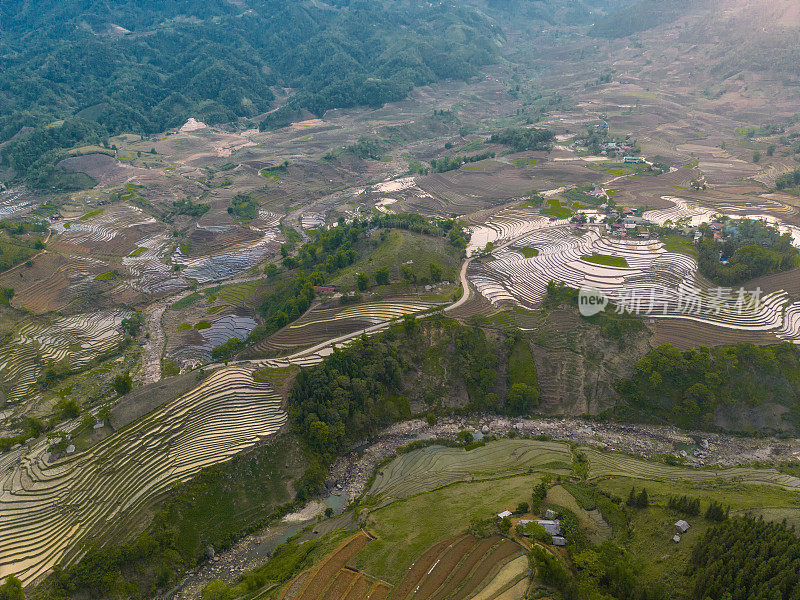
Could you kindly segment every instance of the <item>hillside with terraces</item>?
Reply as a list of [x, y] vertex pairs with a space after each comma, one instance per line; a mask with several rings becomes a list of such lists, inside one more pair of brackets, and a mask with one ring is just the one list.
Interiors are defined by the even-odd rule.
[[[0, 84], [0, 600], [665, 600], [797, 598], [800, 508], [800, 125], [796, 81], [800, 13], [790, 0], [530, 0], [270, 2], [10, 2], [0, 10], [0, 48], [7, 61]], [[765, 556], [758, 569], [744, 568], [737, 537]]]

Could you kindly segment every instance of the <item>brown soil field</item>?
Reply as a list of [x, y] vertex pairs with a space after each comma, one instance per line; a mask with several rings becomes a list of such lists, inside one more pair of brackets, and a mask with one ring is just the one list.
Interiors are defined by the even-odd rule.
[[67, 158], [61, 161], [58, 166], [69, 172], [81, 172], [87, 174], [101, 185], [106, 186], [122, 185], [134, 177], [148, 174], [146, 170], [126, 165], [112, 156], [97, 153]]
[[75, 257], [65, 258], [55, 253], [44, 252], [34, 259], [32, 267], [22, 266], [6, 272], [0, 278], [0, 286], [15, 289], [15, 295], [12, 301], [14, 307], [22, 308], [38, 314], [63, 308], [73, 299], [104, 287], [103, 282], [94, 282], [94, 277], [108, 270], [105, 265]]
[[645, 176], [635, 179], [621, 179], [607, 185], [608, 189], [618, 189], [618, 195], [615, 199], [617, 203], [627, 206], [650, 206], [654, 208], [670, 208], [673, 203], [661, 197], [666, 196], [671, 196], [675, 195], [684, 197], [685, 193], [683, 190], [674, 188], [687, 188], [690, 181], [698, 177], [699, 173], [692, 169], [680, 168], [676, 171], [656, 176]]
[[419, 585], [415, 590], [414, 595], [414, 599], [427, 599], [431, 597], [450, 576], [462, 560], [475, 546], [478, 541], [474, 536], [468, 535], [451, 546], [437, 558], [435, 565], [426, 574]]
[[364, 548], [371, 539], [365, 532], [360, 532], [345, 542], [331, 555], [324, 561], [313, 576], [308, 581], [298, 597], [301, 600], [313, 600], [317, 598], [321, 592], [327, 587], [329, 583], [354, 555]]
[[461, 588], [452, 596], [452, 600], [464, 600], [471, 597], [476, 592], [489, 576], [496, 572], [507, 560], [516, 555], [521, 554], [523, 550], [521, 546], [509, 540], [505, 540], [501, 544], [497, 546], [480, 562]]
[[391, 600], [404, 600], [415, 588], [431, 568], [440, 554], [448, 547], [452, 544], [457, 542], [459, 538], [453, 538], [441, 542], [430, 548], [421, 556], [414, 563], [409, 569], [401, 581], [392, 591]]
[[797, 268], [774, 274], [764, 276], [748, 281], [744, 286], [746, 289], [751, 290], [760, 287], [764, 294], [775, 291], [782, 290], [795, 299], [800, 299], [800, 268]]
[[[439, 200], [447, 213], [468, 213], [489, 206], [496, 206], [516, 197], [521, 197], [531, 192], [535, 187], [534, 180], [528, 172], [514, 166], [504, 166], [492, 174], [463, 168], [445, 173], [439, 173], [417, 178], [417, 185], [423, 190]], [[426, 211], [430, 214], [430, 208]]]
[[431, 600], [444, 600], [450, 596], [468, 577], [477, 564], [481, 561], [494, 545], [500, 541], [500, 537], [493, 537], [480, 540], [475, 544], [466, 558], [452, 571], [452, 575], [436, 592], [431, 598]]
[[331, 584], [326, 590], [320, 589], [317, 598], [324, 600], [339, 600], [345, 596], [353, 582], [358, 576], [357, 572], [343, 568], [338, 573]]
[[388, 598], [391, 591], [391, 587], [386, 584], [382, 582], [377, 582], [370, 592], [370, 594], [366, 597], [370, 600], [385, 600]]
[[368, 579], [363, 575], [359, 574], [355, 580], [343, 600], [361, 600], [367, 597], [368, 594], [373, 585], [372, 581]]
[[648, 327], [653, 331], [652, 345], [656, 346], [666, 344], [670, 344], [683, 351], [691, 349], [701, 345], [710, 346], [733, 344], [741, 342], [748, 342], [760, 345], [776, 344], [780, 341], [775, 335], [765, 332], [752, 332], [728, 329], [681, 319], [657, 319], [652, 323], [648, 323]]

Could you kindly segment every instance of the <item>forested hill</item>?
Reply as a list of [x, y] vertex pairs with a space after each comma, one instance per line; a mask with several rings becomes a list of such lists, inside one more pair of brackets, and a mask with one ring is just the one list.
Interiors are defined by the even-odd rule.
[[483, 14], [456, 1], [432, 4], [415, 0], [331, 0], [328, 4], [301, 0], [186, 0], [166, 2], [158, 0], [124, 0], [113, 2], [97, 0], [8, 0], [0, 4], [0, 53], [4, 63], [0, 78], [0, 142], [10, 139], [24, 126], [41, 126], [51, 121], [75, 116], [98, 123], [109, 132], [156, 132], [180, 124], [190, 115], [214, 124], [259, 115], [275, 107], [271, 86], [290, 87], [295, 95], [292, 106], [320, 114], [329, 108], [380, 104], [404, 97], [413, 87], [446, 78], [464, 79], [476, 74], [481, 66], [494, 61], [503, 34]]

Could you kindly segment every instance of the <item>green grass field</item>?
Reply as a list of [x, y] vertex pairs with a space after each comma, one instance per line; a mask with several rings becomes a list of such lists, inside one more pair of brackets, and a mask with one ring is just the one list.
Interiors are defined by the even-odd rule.
[[195, 292], [177, 301], [169, 307], [173, 310], [180, 310], [188, 307], [201, 298], [200, 294]]
[[574, 212], [565, 204], [554, 198], [548, 199], [548, 208], [540, 210], [541, 214], [554, 217], [558, 219], [565, 219], [570, 217]]
[[679, 235], [668, 235], [661, 238], [664, 243], [665, 249], [670, 252], [685, 254], [696, 259], [698, 256], [698, 250], [690, 238]]
[[[354, 290], [356, 273], [366, 273], [373, 284], [375, 272], [384, 267], [389, 268], [392, 280], [401, 279], [400, 266], [406, 264], [412, 269], [418, 280], [430, 275], [429, 265], [434, 262], [442, 267], [441, 279], [453, 282], [458, 280], [461, 263], [460, 253], [446, 238], [430, 236], [404, 230], [393, 229], [388, 232], [386, 240], [373, 252], [365, 252], [357, 262], [343, 270], [330, 284]], [[372, 237], [375, 242], [379, 240], [380, 232], [375, 232]]]
[[215, 292], [217, 302], [222, 302], [238, 306], [244, 306], [251, 300], [263, 281], [253, 281], [220, 287]]
[[[548, 473], [552, 483], [540, 511], [550, 507], [573, 514], [581, 531], [594, 545], [609, 539], [625, 548], [633, 557], [640, 581], [647, 584], [660, 582], [683, 598], [692, 583], [685, 570], [693, 547], [711, 524], [702, 515], [711, 500], [730, 506], [733, 514], [747, 513], [778, 521], [786, 517], [789, 523], [800, 523], [800, 479], [774, 470], [743, 467], [720, 469], [692, 469], [581, 446], [589, 462], [588, 478], [585, 482], [572, 476], [569, 463], [574, 453], [568, 443], [504, 438], [467, 452], [461, 448], [432, 446], [401, 454], [378, 471], [374, 482], [361, 505], [367, 530], [377, 538], [358, 554], [351, 565], [367, 574], [395, 585], [421, 554], [438, 542], [458, 536], [476, 522], [490, 519], [503, 510], [513, 510], [522, 502], [530, 502], [533, 489]], [[665, 507], [670, 496], [679, 494], [701, 500], [701, 516], [686, 516]], [[651, 505], [646, 508], [627, 507], [623, 501], [632, 487], [647, 490]], [[675, 520], [686, 518], [692, 526], [678, 544], [673, 541]]]
[[587, 262], [606, 266], [619, 267], [629, 267], [626, 258], [607, 255], [595, 254], [590, 255], [582, 256], [581, 259]]
[[[375, 510], [368, 517], [367, 528], [379, 537], [356, 556], [355, 566], [371, 575], [396, 585], [404, 573], [419, 555], [438, 541], [452, 537], [466, 530], [472, 520], [483, 519], [507, 509], [514, 509], [520, 502], [529, 500], [533, 486], [539, 482], [539, 475], [531, 474], [494, 481], [455, 484], [447, 487], [394, 502], [386, 507]], [[477, 450], [467, 453], [460, 449], [463, 455], [471, 454]]]
[[530, 258], [538, 256], [539, 250], [535, 248], [531, 247], [525, 247], [520, 249], [520, 253], [526, 258]]

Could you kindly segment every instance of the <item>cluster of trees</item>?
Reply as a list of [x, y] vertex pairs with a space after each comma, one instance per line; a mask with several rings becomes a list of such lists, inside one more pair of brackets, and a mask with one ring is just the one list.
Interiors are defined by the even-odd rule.
[[[501, 403], [498, 370], [500, 360], [505, 360], [515, 343], [512, 338], [499, 345], [488, 338], [480, 328], [463, 326], [440, 315], [421, 321], [408, 316], [402, 324], [382, 334], [358, 339], [345, 349], [337, 350], [320, 364], [305, 370], [299, 374], [289, 395], [290, 418], [298, 434], [320, 456], [330, 460], [338, 452], [374, 433], [381, 427], [411, 415], [411, 406], [426, 406], [433, 411], [454, 390], [466, 390], [471, 411], [491, 410], [526, 415], [524, 404], [509, 406], [509, 399]], [[436, 364], [435, 373], [429, 371]], [[534, 393], [538, 400], [538, 387]]]
[[28, 416], [23, 418], [20, 424], [21, 433], [11, 436], [6, 436], [0, 437], [0, 452], [4, 452], [16, 445], [22, 443], [31, 438], [36, 438], [47, 429], [47, 425], [38, 418]]
[[210, 210], [210, 205], [206, 204], [196, 203], [189, 198], [185, 198], [178, 201], [173, 201], [173, 207], [172, 212], [176, 215], [186, 215], [194, 217], [200, 217]]
[[788, 600], [800, 597], [800, 541], [793, 529], [784, 524], [772, 523], [750, 517], [735, 517], [726, 520], [708, 530], [693, 550], [689, 564], [689, 570], [694, 580], [692, 598], [698, 600], [709, 598], [729, 598], [733, 600]]
[[466, 156], [443, 157], [443, 158], [431, 160], [431, 170], [436, 173], [441, 173], [457, 169], [463, 164], [481, 161], [490, 158], [494, 158], [495, 153], [491, 151], [487, 151], [474, 155]]
[[515, 152], [521, 152], [527, 150], [551, 150], [554, 136], [552, 131], [546, 129], [519, 127], [512, 127], [491, 135], [490, 142], [509, 146], [513, 148]]
[[506, 406], [507, 413], [513, 416], [527, 415], [539, 405], [540, 393], [536, 368], [530, 346], [528, 341], [520, 335], [515, 336], [508, 357], [506, 372], [507, 385]]
[[683, 352], [670, 345], [664, 345], [654, 348], [637, 363], [630, 378], [620, 380], [615, 386], [626, 406], [618, 406], [619, 415], [628, 418], [663, 418], [687, 428], [708, 428], [712, 426], [717, 405], [757, 405], [764, 402], [775, 402], [794, 407], [800, 399], [800, 351], [793, 344], [783, 343], [770, 346], [757, 346], [748, 342], [734, 345], [710, 347], [702, 346]]
[[[781, 234], [777, 229], [760, 221], [748, 219], [728, 220], [724, 224], [725, 237], [719, 241], [708, 235], [702, 238], [699, 245], [699, 269], [703, 275], [722, 285], [735, 285], [762, 275], [788, 270], [797, 266], [800, 261], [800, 251], [792, 245], [792, 238], [790, 234]], [[722, 258], [727, 259], [727, 264], [722, 262]]]
[[21, 581], [13, 575], [9, 575], [3, 584], [0, 584], [0, 600], [24, 600], [25, 598], [24, 590]]
[[139, 311], [134, 311], [131, 316], [122, 320], [121, 324], [121, 328], [125, 334], [135, 338], [139, 333], [144, 323], [144, 315]]
[[362, 136], [356, 143], [346, 146], [345, 151], [363, 160], [369, 159], [378, 161], [382, 159], [386, 148], [382, 141]]
[[[644, 330], [646, 326], [639, 316], [627, 313], [618, 314], [613, 305], [609, 304], [605, 310], [589, 317], [581, 315], [582, 319], [598, 326], [603, 335], [622, 344], [630, 334]], [[561, 282], [550, 280], [546, 287], [546, 295], [543, 302], [543, 308], [551, 310], [563, 305], [577, 307], [578, 297], [578, 290], [570, 287]]]
[[800, 186], [800, 169], [796, 169], [780, 176], [776, 180], [776, 188], [779, 190], [793, 189]]
[[557, 589], [566, 600], [575, 600], [587, 598], [598, 598], [620, 600], [643, 600], [662, 597], [657, 591], [644, 588], [639, 579], [640, 568], [633, 556], [623, 548], [610, 541], [606, 541], [598, 546], [588, 546], [577, 551], [570, 550], [574, 572], [556, 555], [535, 544], [529, 554], [529, 562], [532, 572], [547, 585]]
[[[289, 273], [277, 282], [261, 302], [260, 309], [263, 322], [254, 329], [246, 342], [235, 338], [214, 349], [217, 359], [224, 360], [243, 347], [244, 343], [255, 342], [262, 339], [300, 317], [309, 307], [315, 296], [314, 286], [322, 285], [331, 274], [355, 262], [358, 256], [355, 245], [364, 235], [366, 230], [357, 219], [348, 224], [341, 218], [337, 227], [326, 229], [319, 229], [314, 232], [314, 238], [301, 246], [296, 257], [289, 256], [289, 247], [285, 243], [281, 248], [284, 266], [288, 269], [301, 268], [297, 272]], [[267, 271], [273, 278], [277, 273], [277, 267]]]
[[372, 217], [370, 225], [376, 228], [392, 228], [403, 229], [430, 235], [447, 236], [450, 244], [461, 250], [465, 249], [469, 243], [470, 235], [461, 222], [451, 219], [430, 220], [418, 214], [412, 213], [397, 213], [395, 214], [377, 214]]
[[[265, 296], [261, 304], [260, 310], [263, 321], [251, 332], [250, 341], [256, 341], [267, 336], [300, 317], [309, 307], [315, 296], [314, 286], [324, 284], [325, 278], [323, 273], [316, 271], [312, 273], [301, 271], [291, 277], [279, 282], [271, 292]], [[221, 350], [220, 357], [228, 353]]]
[[240, 221], [244, 222], [254, 220], [258, 215], [258, 203], [250, 196], [246, 194], [236, 194], [232, 199], [227, 210], [228, 213]]
[[700, 502], [699, 498], [690, 498], [684, 495], [685, 496], [670, 496], [667, 505], [669, 509], [682, 513], [689, 516], [697, 516], [700, 512]]
[[[476, 10], [453, 2], [435, 6], [419, 3], [404, 5], [386, 1], [343, 0], [330, 5], [281, 0], [270, 2], [246, 1], [245, 8], [218, 0], [188, 0], [168, 6], [151, 0], [117, 2], [110, 8], [98, 0], [37, 5], [15, 0], [0, 9], [0, 53], [6, 57], [0, 101], [0, 141], [6, 141], [25, 128], [33, 127], [36, 143], [26, 145], [34, 154], [13, 151], [13, 161], [28, 170], [49, 150], [93, 143], [121, 132], [154, 133], [178, 126], [191, 115], [211, 125], [267, 113], [274, 102], [271, 86], [290, 87], [298, 91], [286, 107], [271, 114], [262, 126], [282, 125], [309, 112], [320, 115], [330, 108], [364, 105], [375, 106], [404, 98], [413, 87], [446, 78], [469, 79], [480, 67], [496, 60], [498, 31]], [[53, 121], [75, 117], [97, 130], [83, 132], [68, 146], [39, 143]]]
[[626, 505], [630, 507], [641, 508], [645, 508], [649, 507], [649, 498], [647, 493], [646, 488], [642, 488], [642, 490], [637, 494], [635, 487], [632, 487], [629, 493], [629, 495], [626, 501]]
[[690, 4], [690, 0], [670, 0], [666, 3], [662, 0], [638, 0], [631, 5], [612, 11], [596, 20], [589, 32], [595, 37], [615, 39], [648, 30], [677, 18], [682, 15]]

